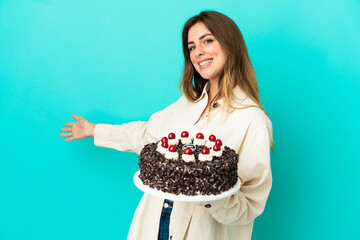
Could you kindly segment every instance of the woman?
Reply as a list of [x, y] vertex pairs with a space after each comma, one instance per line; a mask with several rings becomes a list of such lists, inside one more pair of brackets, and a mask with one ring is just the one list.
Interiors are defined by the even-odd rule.
[[[259, 98], [257, 81], [254, 70], [248, 55], [246, 46], [240, 31], [234, 22], [226, 16], [220, 13], [212, 11], [206, 11], [189, 19], [184, 26], [182, 37], [185, 64], [181, 80], [180, 87], [185, 95], [165, 109], [152, 115], [148, 122], [136, 122], [120, 125], [93, 124], [81, 117], [73, 115], [77, 122], [63, 124], [73, 128], [65, 128], [60, 130], [66, 133], [60, 136], [70, 136], [66, 141], [94, 136], [94, 145], [139, 153], [143, 146], [148, 143], [157, 141], [170, 132], [180, 133], [184, 129], [193, 134], [200, 132], [207, 136], [213, 134], [223, 140], [224, 144], [236, 150], [239, 154], [238, 175], [242, 183], [241, 189], [235, 194], [227, 198], [210, 202], [197, 203], [164, 201], [163, 199], [144, 194], [134, 215], [129, 234], [127, 239], [162, 239], [163, 235], [172, 239], [251, 239], [254, 219], [263, 212], [272, 182], [270, 166], [270, 150], [272, 143], [272, 124], [262, 106]], [[170, 224], [166, 221], [166, 217], [170, 218]]]

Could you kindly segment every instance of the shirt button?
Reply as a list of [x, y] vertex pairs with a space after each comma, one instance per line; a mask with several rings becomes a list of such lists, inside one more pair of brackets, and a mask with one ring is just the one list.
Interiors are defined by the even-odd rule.
[[215, 108], [219, 105], [216, 103], [217, 102], [213, 103], [212, 107], [213, 105], [213, 108]]
[[211, 204], [207, 204], [206, 203], [205, 208], [210, 208], [211, 206]]
[[168, 208], [169, 207], [168, 203], [164, 203], [164, 208]]

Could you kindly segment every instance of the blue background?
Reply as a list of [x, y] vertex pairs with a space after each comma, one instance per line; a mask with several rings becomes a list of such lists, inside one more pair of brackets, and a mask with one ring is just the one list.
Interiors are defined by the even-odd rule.
[[0, 149], [0, 239], [125, 239], [136, 207], [142, 195], [132, 182], [133, 175], [138, 169], [136, 154], [95, 147], [92, 139], [65, 142], [59, 135], [63, 123], [72, 121], [71, 113], [82, 116], [94, 123], [118, 124], [135, 120], [147, 120], [151, 114], [169, 105], [179, 97], [178, 84], [183, 64], [181, 44], [181, 29], [187, 19], [203, 10], [217, 10], [229, 16], [237, 23], [243, 34], [258, 77], [262, 102], [272, 120], [277, 151], [272, 157], [273, 186], [265, 211], [255, 222], [253, 239], [359, 239], [360, 167], [359, 107], [360, 73], [360, 2], [355, 0], [305, 1], [292, 2], [285, 0], [259, 1], [160, 1], [40, 0], [36, 1], [0, 0], [0, 122], [1, 126]]

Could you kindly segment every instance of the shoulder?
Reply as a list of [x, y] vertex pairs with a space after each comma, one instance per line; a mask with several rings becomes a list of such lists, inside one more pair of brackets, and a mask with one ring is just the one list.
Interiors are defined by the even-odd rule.
[[264, 131], [268, 132], [270, 140], [272, 137], [273, 128], [272, 123], [270, 119], [263, 109], [256, 103], [248, 97], [239, 88], [233, 91], [236, 98], [233, 104], [234, 107], [231, 112], [232, 117], [242, 123], [241, 126], [242, 128], [246, 128], [249, 134], [255, 134], [260, 131]]
[[270, 119], [263, 109], [255, 103], [255, 102], [248, 98], [245, 98], [244, 100], [233, 105], [235, 107], [230, 110], [231, 115], [232, 115], [237, 118], [242, 119], [242, 122], [246, 122], [254, 127], [258, 127], [259, 128], [271, 125], [271, 123]]
[[244, 142], [247, 142], [253, 144], [261, 144], [265, 142], [269, 146], [271, 146], [273, 142], [273, 129], [272, 122], [263, 110], [257, 107], [251, 107], [243, 109], [236, 109], [230, 114], [232, 129], [232, 133], [237, 136], [237, 140], [240, 145], [235, 149], [240, 149]]
[[235, 113], [242, 114], [240, 113], [245, 114], [246, 118], [249, 120], [251, 120], [252, 124], [260, 127], [262, 126], [266, 126], [271, 122], [269, 118], [263, 109], [255, 102], [249, 97], [246, 94], [239, 86], [238, 86], [233, 89], [234, 101], [230, 104], [235, 107], [233, 110]]
[[[244, 110], [244, 116], [248, 121], [252, 128], [257, 129], [263, 128], [266, 127], [271, 127], [272, 125], [271, 121], [264, 111], [259, 107], [250, 107], [246, 109], [242, 109]], [[241, 111], [241, 109], [237, 109], [239, 110], [234, 110], [237, 111]]]
[[232, 113], [233, 117], [237, 119], [243, 123], [250, 130], [254, 132], [265, 128], [270, 132], [272, 132], [272, 123], [270, 119], [267, 115], [261, 108], [257, 107], [250, 107], [241, 109], [240, 106], [238, 109], [234, 109]]

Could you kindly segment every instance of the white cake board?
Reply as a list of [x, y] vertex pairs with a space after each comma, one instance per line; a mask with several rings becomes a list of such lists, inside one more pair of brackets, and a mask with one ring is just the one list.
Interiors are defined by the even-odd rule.
[[189, 196], [181, 194], [177, 195], [175, 194], [167, 193], [151, 188], [148, 186], [143, 184], [140, 178], [139, 179], [140, 170], [135, 173], [134, 178], [134, 183], [138, 189], [139, 189], [145, 193], [158, 197], [166, 199], [175, 201], [194, 202], [204, 202], [217, 200], [225, 198], [230, 196], [236, 193], [240, 189], [241, 183], [240, 178], [234, 186], [228, 190], [220, 194], [216, 195], [203, 195]]

